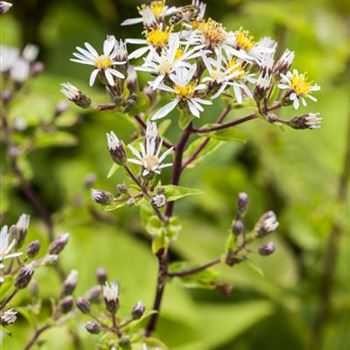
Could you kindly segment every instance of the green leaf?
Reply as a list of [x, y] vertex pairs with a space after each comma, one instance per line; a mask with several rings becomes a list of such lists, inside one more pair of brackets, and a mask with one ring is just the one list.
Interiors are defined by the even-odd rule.
[[79, 119], [79, 116], [72, 111], [70, 111], [64, 113], [57, 118], [55, 120], [54, 124], [59, 127], [71, 127], [78, 123]]
[[191, 114], [185, 113], [186, 112], [181, 112], [179, 118], [178, 124], [181, 129], [185, 129], [192, 121], [194, 118], [195, 117]]
[[258, 265], [253, 261], [251, 259], [247, 259], [246, 261], [248, 266], [259, 275], [262, 277], [264, 277], [264, 273], [260, 266]]
[[[214, 289], [217, 285], [217, 273], [216, 273], [209, 269], [206, 269], [196, 273], [189, 275], [176, 277], [181, 283], [183, 285], [188, 288], [197, 288]], [[195, 264], [187, 262], [176, 262], [169, 265], [169, 272], [176, 272], [185, 271], [197, 267]]]
[[152, 240], [152, 251], [155, 256], [161, 249], [166, 249], [168, 245], [168, 239], [162, 234]]
[[175, 201], [179, 199], [187, 196], [203, 194], [203, 192], [197, 189], [184, 187], [180, 186], [171, 185], [161, 186], [164, 190], [164, 194], [168, 202], [169, 201]]
[[120, 167], [121, 166], [115, 163], [113, 163], [109, 170], [108, 175], [107, 173], [107, 178], [111, 178], [116, 172]]
[[50, 133], [41, 133], [37, 134], [34, 140], [34, 148], [44, 148], [58, 146], [63, 147], [67, 147], [71, 146], [76, 145], [78, 141], [76, 137], [69, 133], [61, 131], [56, 131], [58, 132]]
[[150, 106], [150, 101], [148, 97], [145, 93], [141, 92], [138, 92], [137, 94], [136, 103], [132, 106], [126, 110], [128, 114], [134, 115], [137, 114], [147, 111]]
[[152, 235], [159, 236], [161, 235], [164, 229], [164, 227], [162, 221], [155, 215], [154, 215], [150, 217], [147, 222], [146, 227], [147, 232]]
[[182, 226], [178, 218], [173, 216], [174, 217], [171, 217], [166, 228], [166, 236], [173, 239], [177, 237], [182, 229]]
[[[225, 129], [219, 130], [202, 134], [214, 139], [222, 141], [226, 141], [237, 142], [245, 143], [247, 138], [246, 137], [241, 130], [240, 130], [236, 128], [227, 128]], [[204, 128], [209, 128], [220, 125], [218, 124], [207, 124], [202, 127]]]
[[[209, 138], [204, 147], [194, 161], [193, 161], [186, 167], [188, 168], [192, 168], [195, 166], [208, 156], [214, 152], [225, 143], [223, 141], [215, 140], [217, 139]], [[188, 147], [184, 153], [184, 157], [185, 161], [190, 158], [205, 141], [207, 138], [203, 136], [192, 142]]]

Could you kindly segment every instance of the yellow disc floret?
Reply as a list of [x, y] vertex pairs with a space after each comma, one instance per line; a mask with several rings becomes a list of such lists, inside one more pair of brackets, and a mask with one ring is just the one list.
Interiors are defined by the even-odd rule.
[[200, 32], [201, 31], [208, 45], [211, 46], [215, 47], [220, 45], [224, 42], [227, 35], [227, 33], [225, 29], [222, 24], [210, 18], [205, 22], [198, 23], [197, 28]]
[[244, 62], [240, 61], [239, 62], [236, 58], [232, 57], [228, 62], [227, 65], [227, 69], [229, 69], [231, 74], [235, 72], [239, 73], [232, 79], [242, 79], [246, 74], [246, 72], [243, 65], [244, 65]]
[[146, 155], [142, 160], [143, 167], [149, 171], [152, 171], [157, 168], [160, 164], [159, 159], [157, 156], [153, 155]]
[[105, 69], [111, 66], [112, 65], [112, 61], [110, 57], [111, 56], [105, 55], [101, 55], [95, 60], [95, 64], [96, 68], [101, 69]]
[[159, 17], [163, 14], [166, 7], [165, 2], [165, 0], [160, 0], [162, 1], [152, 1], [150, 5], [152, 11], [155, 16], [155, 17]]
[[184, 86], [175, 85], [174, 89], [176, 94], [180, 99], [184, 99], [184, 100], [192, 98], [194, 94], [195, 90], [196, 84], [192, 82]]
[[312, 85], [312, 82], [311, 82], [307, 79], [306, 74], [299, 74], [296, 72], [294, 72], [290, 80], [291, 88], [297, 95], [302, 96], [308, 95], [310, 93]]
[[153, 46], [158, 48], [159, 47], [164, 47], [168, 44], [169, 36], [171, 29], [167, 27], [164, 31], [163, 29], [158, 27], [159, 28], [154, 28], [149, 31], [148, 30], [145, 34], [146, 36], [146, 40]]
[[238, 49], [242, 49], [248, 51], [253, 48], [254, 44], [254, 39], [253, 37], [249, 35], [249, 31], [245, 30], [241, 27], [238, 31], [235, 32], [236, 36], [236, 48]]
[[178, 59], [183, 56], [184, 52], [183, 49], [179, 48], [178, 50], [177, 48], [175, 55], [175, 59]]

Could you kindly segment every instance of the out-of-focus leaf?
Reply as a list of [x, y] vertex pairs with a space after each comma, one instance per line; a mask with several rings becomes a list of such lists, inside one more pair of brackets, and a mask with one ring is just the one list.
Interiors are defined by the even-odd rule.
[[178, 124], [181, 129], [185, 129], [192, 121], [194, 118], [195, 117], [191, 114], [185, 113], [186, 112], [181, 112], [179, 116]]
[[121, 166], [116, 163], [113, 163], [112, 166], [111, 165], [109, 172], [108, 170], [107, 178], [111, 178], [116, 172], [120, 167]]
[[38, 149], [39, 148], [53, 147], [57, 146], [62, 147], [67, 147], [71, 146], [76, 145], [78, 141], [76, 137], [73, 135], [67, 132], [59, 131], [57, 131], [53, 133], [41, 133], [36, 135], [33, 143], [33, 147]]
[[[209, 132], [204, 134], [202, 134], [214, 139], [222, 141], [228, 141], [245, 143], [247, 139], [245, 135], [244, 135], [242, 131], [236, 128], [225, 128], [227, 129], [218, 130], [213, 132]], [[204, 128], [208, 128], [219, 125], [220, 124], [207, 124], [202, 127]]]
[[150, 105], [150, 101], [148, 97], [145, 93], [141, 92], [138, 92], [136, 98], [136, 103], [131, 107], [126, 110], [127, 113], [131, 115], [134, 115], [147, 111]]
[[172, 185], [161, 186], [164, 190], [164, 194], [168, 202], [175, 201], [179, 199], [187, 196], [196, 195], [202, 194], [203, 192], [197, 189], [173, 185]]

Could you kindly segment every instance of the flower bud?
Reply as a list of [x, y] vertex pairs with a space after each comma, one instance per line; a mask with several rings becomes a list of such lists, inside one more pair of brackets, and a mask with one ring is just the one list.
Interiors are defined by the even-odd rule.
[[32, 258], [36, 256], [39, 253], [41, 245], [39, 240], [35, 240], [35, 241], [30, 242], [26, 249], [26, 255], [29, 257], [27, 258]]
[[31, 69], [31, 74], [32, 76], [36, 76], [40, 74], [44, 71], [45, 67], [43, 63], [41, 62], [36, 62], [32, 64]]
[[108, 311], [115, 314], [119, 306], [119, 286], [117, 282], [113, 282], [109, 284], [107, 281], [103, 287], [103, 292], [105, 304]]
[[263, 214], [255, 226], [254, 230], [257, 234], [258, 237], [263, 237], [267, 235], [276, 230], [279, 224], [277, 220], [276, 214], [272, 211], [268, 211], [267, 213]]
[[15, 287], [18, 289], [23, 289], [27, 287], [31, 280], [34, 273], [34, 266], [35, 262], [31, 262], [31, 263], [27, 265], [24, 267], [22, 267], [19, 273], [16, 278], [15, 283]]
[[121, 183], [122, 184], [118, 184], [117, 187], [118, 191], [121, 193], [126, 193], [128, 192], [128, 188], [125, 184]]
[[294, 53], [294, 52], [287, 49], [286, 49], [282, 56], [280, 58], [276, 63], [273, 69], [273, 72], [275, 75], [286, 74], [290, 68], [293, 62], [295, 54]]
[[106, 134], [107, 137], [108, 147], [109, 152], [112, 158], [116, 163], [121, 165], [125, 163], [127, 159], [126, 153], [122, 144], [116, 135], [112, 130], [111, 132]]
[[321, 127], [321, 123], [322, 119], [319, 115], [319, 113], [308, 113], [308, 114], [296, 117], [295, 117], [288, 122], [289, 126], [295, 129], [317, 129]]
[[242, 192], [238, 194], [237, 205], [237, 209], [240, 215], [244, 215], [247, 211], [249, 203], [249, 199], [247, 193]]
[[7, 326], [14, 323], [17, 319], [17, 312], [12, 308], [1, 313], [0, 311], [0, 324], [3, 326]]
[[43, 259], [41, 259], [40, 264], [43, 266], [51, 266], [55, 264], [56, 264], [59, 259], [59, 256], [55, 254], [48, 254], [43, 257]]
[[49, 249], [49, 253], [52, 254], [56, 255], [60, 253], [65, 247], [68, 242], [69, 238], [69, 233], [65, 233], [57, 238], [50, 244]]
[[260, 247], [258, 251], [261, 256], [268, 256], [272, 254], [275, 250], [275, 246], [273, 242], [269, 242]]
[[102, 267], [101, 267], [99, 268], [98, 268], [96, 272], [96, 276], [97, 280], [100, 285], [104, 285], [107, 281], [107, 274], [106, 270]]
[[237, 236], [242, 234], [245, 233], [245, 227], [244, 222], [240, 219], [236, 219], [235, 221], [234, 219], [231, 229], [233, 234]]
[[85, 179], [85, 187], [90, 188], [96, 181], [96, 175], [92, 173], [91, 173], [87, 175]]
[[12, 4], [8, 2], [4, 1], [0, 1], [0, 14], [6, 13], [12, 6]]
[[131, 313], [131, 316], [133, 320], [137, 320], [141, 318], [143, 315], [145, 311], [145, 307], [143, 303], [140, 301], [138, 301], [134, 306]]
[[102, 287], [98, 285], [91, 288], [86, 294], [86, 298], [90, 303], [97, 304], [101, 302]]
[[61, 295], [68, 295], [72, 294], [76, 287], [78, 278], [78, 274], [79, 274], [77, 270], [72, 270], [66, 278], [63, 284]]
[[86, 330], [90, 333], [93, 334], [99, 334], [101, 330], [99, 325], [96, 322], [92, 321], [88, 321], [85, 325]]
[[30, 216], [26, 214], [21, 214], [16, 224], [17, 236], [17, 241], [16, 248], [20, 248], [23, 244], [28, 230], [30, 220]]
[[66, 83], [62, 83], [61, 86], [62, 86], [61, 93], [64, 95], [71, 101], [77, 105], [83, 108], [87, 108], [90, 107], [91, 103], [91, 99], [86, 95], [79, 89], [70, 83], [68, 82]]
[[54, 118], [56, 118], [63, 114], [69, 107], [69, 105], [64, 99], [63, 101], [59, 101], [56, 106], [54, 112]]
[[59, 308], [62, 313], [68, 313], [72, 309], [74, 302], [74, 301], [73, 297], [69, 295], [69, 296], [64, 297], [60, 302], [59, 304]]
[[89, 314], [91, 310], [91, 307], [88, 301], [85, 299], [81, 297], [79, 297], [78, 299], [77, 297], [76, 304], [77, 308], [84, 314]]
[[103, 205], [107, 205], [112, 203], [113, 199], [113, 195], [109, 192], [101, 190], [93, 189], [91, 189], [91, 195], [93, 200], [97, 203]]
[[166, 198], [164, 194], [159, 194], [155, 195], [152, 199], [152, 204], [158, 208], [159, 208], [163, 207], [166, 203]]

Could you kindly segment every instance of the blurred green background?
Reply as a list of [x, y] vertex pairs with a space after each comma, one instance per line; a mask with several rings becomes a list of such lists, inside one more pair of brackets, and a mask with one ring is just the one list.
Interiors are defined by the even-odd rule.
[[[345, 350], [350, 348], [350, 209], [349, 202], [340, 210], [335, 199], [345, 151], [346, 126], [350, 108], [349, 56], [350, 52], [350, 2], [346, 0], [276, 1], [240, 0], [208, 1], [208, 15], [222, 21], [230, 31], [245, 26], [255, 37], [269, 35], [281, 42], [281, 49], [288, 47], [296, 52], [295, 67], [302, 71], [308, 71], [310, 78], [322, 86], [317, 104], [310, 103], [306, 111], [319, 111], [324, 119], [322, 129], [314, 131], [283, 130], [258, 120], [240, 127], [248, 140], [246, 144], [228, 143], [183, 176], [182, 185], [202, 189], [205, 195], [182, 200], [177, 204], [176, 212], [183, 220], [184, 229], [172, 252], [172, 260], [186, 259], [200, 263], [220, 255], [234, 212], [235, 197], [239, 191], [246, 191], [252, 200], [248, 220], [252, 226], [259, 215], [270, 209], [278, 213], [280, 228], [274, 237], [277, 247], [276, 253], [268, 258], [254, 258], [264, 272], [264, 278], [244, 264], [232, 269], [222, 266], [216, 268], [223, 281], [235, 284], [230, 297], [223, 297], [218, 291], [186, 289], [174, 280], [167, 287], [157, 335], [173, 350], [195, 350], [306, 349], [318, 305], [320, 289], [319, 284], [326, 241], [334, 219], [341, 215], [343, 228], [333, 296], [334, 313], [325, 331], [324, 350]], [[98, 179], [95, 187], [112, 191], [119, 178], [106, 179], [111, 163], [106, 147], [105, 132], [113, 130], [126, 141], [130, 139], [132, 125], [119, 115], [112, 112], [97, 113], [81, 111], [72, 106], [70, 112], [79, 113], [79, 123], [72, 128], [78, 143], [70, 147], [36, 151], [30, 158], [33, 183], [55, 213], [56, 233], [71, 232], [71, 240], [64, 253], [63, 262], [66, 268], [77, 268], [80, 272], [77, 296], [94, 283], [96, 267], [105, 266], [111, 278], [121, 282], [122, 313], [127, 314], [134, 303], [141, 298], [150, 309], [152, 303], [157, 266], [141, 227], [136, 207], [112, 212], [104, 222], [97, 220], [93, 214], [101, 209], [91, 204], [89, 191], [83, 187], [87, 174], [94, 173]], [[107, 33], [121, 38], [140, 36], [140, 26], [119, 27], [123, 19], [137, 16], [135, 7], [141, 2], [129, 0], [18, 0], [7, 15], [1, 17], [1, 43], [22, 47], [29, 41], [41, 47], [40, 59], [45, 63], [46, 72], [31, 83], [32, 98], [20, 100], [11, 115], [27, 118], [45, 118], [62, 98], [59, 91], [61, 82], [70, 81], [102, 103], [107, 100], [102, 89], [88, 87], [89, 68], [69, 61], [76, 46], [87, 41], [100, 48]], [[32, 211], [16, 189], [11, 187], [2, 189], [2, 220], [7, 223], [15, 222], [19, 213]], [[13, 328], [13, 336], [5, 339], [4, 349], [21, 349], [32, 331], [23, 318]], [[64, 335], [64, 328], [47, 332], [42, 349], [71, 349], [70, 338]], [[43, 297], [57, 292], [58, 281], [50, 269], [44, 270], [38, 276]], [[40, 221], [33, 214], [30, 236], [45, 239]], [[93, 349], [95, 338], [85, 332], [82, 323], [78, 325], [86, 349]], [[222, 106], [216, 103], [202, 118], [206, 121], [212, 120]], [[290, 108], [281, 115], [294, 116]], [[26, 296], [22, 294], [14, 301], [20, 303]], [[177, 6], [187, 2], [169, 1]]]

